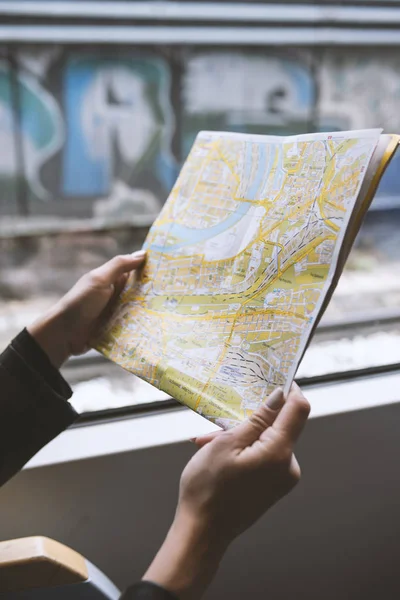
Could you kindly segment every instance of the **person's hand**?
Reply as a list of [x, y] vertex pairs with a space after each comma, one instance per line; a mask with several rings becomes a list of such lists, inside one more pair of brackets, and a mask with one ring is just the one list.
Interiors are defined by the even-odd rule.
[[130, 255], [117, 256], [101, 266], [84, 275], [66, 295], [47, 313], [28, 328], [29, 333], [33, 336], [49, 357], [52, 362], [58, 369], [69, 356], [82, 354], [89, 349], [91, 340], [99, 333], [100, 329], [112, 312], [114, 304], [126, 283], [130, 273], [138, 268], [143, 264], [145, 257], [145, 251], [140, 251]]
[[187, 519], [200, 519], [213, 529], [218, 531], [218, 536], [230, 541], [249, 527], [278, 500], [292, 489], [300, 479], [300, 470], [299, 465], [293, 453], [294, 446], [306, 422], [310, 409], [309, 404], [295, 383], [285, 403], [283, 393], [279, 387], [260, 408], [252, 414], [248, 420], [235, 428], [225, 432], [219, 432], [198, 438], [195, 443], [202, 448], [190, 461], [182, 474], [178, 510]]
[[293, 452], [293, 448], [306, 422], [311, 407], [295, 383], [286, 401], [281, 390], [276, 390], [262, 406], [252, 414], [249, 420], [229, 431], [214, 433], [196, 440], [197, 445], [201, 447], [185, 468], [181, 478], [179, 501], [174, 522], [164, 544], [144, 577], [172, 591], [182, 600], [199, 598], [215, 573], [221, 558], [230, 542], [262, 516], [264, 512], [290, 491], [300, 479], [300, 469]]

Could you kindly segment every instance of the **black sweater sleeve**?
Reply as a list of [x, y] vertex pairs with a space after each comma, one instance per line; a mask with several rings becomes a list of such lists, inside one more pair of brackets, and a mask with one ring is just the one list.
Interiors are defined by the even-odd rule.
[[70, 388], [44, 352], [25, 329], [12, 342], [0, 356], [0, 486], [21, 469], [25, 463], [44, 446], [72, 423], [78, 415], [68, 401], [72, 394]]
[[120, 598], [120, 600], [178, 600], [175, 595], [174, 595], [155, 584], [146, 581], [142, 581], [130, 587], [124, 592]]
[[[76, 420], [77, 414], [68, 401], [72, 394], [71, 389], [59, 372], [51, 363], [46, 354], [25, 329], [12, 342], [0, 356], [0, 486], [19, 471], [27, 461], [45, 445]], [[139, 582], [132, 586], [122, 595], [120, 600], [177, 600], [175, 596], [151, 582]]]

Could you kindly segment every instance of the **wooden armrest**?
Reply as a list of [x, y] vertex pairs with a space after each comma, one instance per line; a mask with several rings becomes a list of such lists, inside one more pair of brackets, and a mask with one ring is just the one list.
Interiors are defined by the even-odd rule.
[[78, 553], [64, 545], [48, 538], [36, 536], [0, 542], [0, 593], [58, 586], [83, 582], [88, 579], [88, 571], [85, 559]]

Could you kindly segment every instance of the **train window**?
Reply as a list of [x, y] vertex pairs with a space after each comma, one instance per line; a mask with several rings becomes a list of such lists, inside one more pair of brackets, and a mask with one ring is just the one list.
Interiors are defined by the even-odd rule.
[[[286, 135], [312, 131], [356, 129], [380, 126], [389, 132], [400, 133], [400, 61], [394, 53], [368, 45], [351, 48], [258, 47], [152, 46], [116, 48], [112, 45], [78, 47], [70, 45], [0, 46], [0, 344], [3, 348], [15, 333], [69, 289], [78, 277], [114, 255], [140, 249], [148, 229], [166, 199], [196, 133], [200, 128]], [[337, 289], [298, 373], [303, 380], [327, 375], [400, 363], [400, 243], [400, 154], [388, 168], [355, 245]], [[165, 395], [93, 354], [70, 362], [64, 371], [76, 390], [74, 403], [82, 413], [167, 400]]]

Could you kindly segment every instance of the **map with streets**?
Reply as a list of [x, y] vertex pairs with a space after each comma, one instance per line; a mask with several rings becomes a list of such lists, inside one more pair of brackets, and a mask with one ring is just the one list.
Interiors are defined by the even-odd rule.
[[339, 251], [366, 172], [380, 137], [380, 129], [355, 132], [305, 135], [287, 138], [210, 132], [200, 132], [170, 196], [150, 231], [145, 244], [148, 253], [145, 267], [137, 282], [130, 281], [123, 292], [116, 312], [98, 345], [100, 351], [117, 363], [224, 428], [228, 428], [248, 417], [276, 386], [288, 387], [293, 378], [334, 273]]

